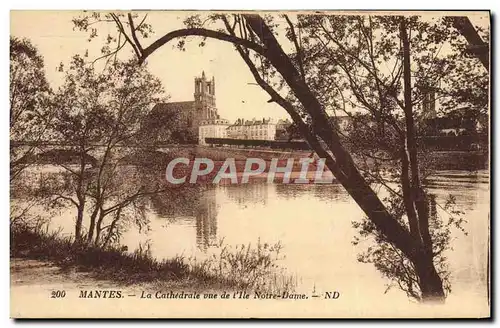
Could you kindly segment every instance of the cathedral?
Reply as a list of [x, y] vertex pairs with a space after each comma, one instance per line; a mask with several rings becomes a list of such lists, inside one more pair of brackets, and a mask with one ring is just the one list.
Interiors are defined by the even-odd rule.
[[207, 79], [203, 70], [201, 77], [195, 77], [194, 82], [194, 101], [173, 102], [156, 104], [152, 111], [153, 115], [159, 117], [170, 114], [178, 113], [184, 127], [197, 139], [199, 144], [205, 144], [205, 138], [212, 137], [223, 138], [227, 136], [226, 130], [229, 125], [228, 121], [220, 117], [217, 111], [216, 105], [215, 88], [215, 78]]

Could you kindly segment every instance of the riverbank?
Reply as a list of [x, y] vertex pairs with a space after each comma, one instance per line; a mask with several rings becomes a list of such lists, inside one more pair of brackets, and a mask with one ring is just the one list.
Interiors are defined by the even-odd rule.
[[[260, 158], [269, 161], [274, 158], [283, 161], [289, 158], [293, 158], [297, 160], [297, 164], [294, 170], [300, 170], [300, 165], [298, 159], [309, 157], [312, 151], [302, 151], [296, 150], [290, 151], [253, 148], [210, 147], [204, 146], [198, 146], [190, 149], [189, 153], [191, 156], [208, 158], [214, 161], [223, 161], [227, 158], [233, 158], [237, 161], [243, 161], [249, 158]], [[462, 170], [471, 171], [489, 169], [489, 156], [487, 151], [432, 151], [425, 155], [420, 154], [420, 160], [425, 161], [427, 169], [438, 170]], [[355, 162], [361, 162], [355, 155], [353, 157]], [[177, 148], [176, 152], [180, 151]], [[368, 161], [369, 166], [371, 161]]]
[[81, 271], [75, 267], [71, 268], [60, 266], [51, 261], [16, 257], [10, 259], [10, 279], [11, 293], [16, 294], [18, 290], [22, 290], [29, 288], [33, 293], [36, 288], [42, 294], [49, 290], [121, 290], [123, 293], [139, 295], [141, 291], [154, 292], [161, 290], [166, 290], [175, 292], [188, 291], [196, 291], [202, 293], [215, 292], [223, 290], [228, 291], [236, 290], [235, 286], [228, 286], [221, 284], [201, 284], [197, 279], [178, 279], [147, 281], [133, 284], [126, 284], [112, 280], [103, 277], [97, 278], [93, 272], [89, 271]]
[[188, 259], [181, 256], [160, 260], [152, 257], [148, 251], [140, 248], [131, 253], [124, 247], [101, 247], [76, 244], [71, 237], [61, 237], [58, 232], [48, 232], [48, 229], [35, 228], [20, 224], [11, 228], [11, 271], [12, 281], [36, 281], [36, 284], [43, 284], [62, 277], [69, 283], [82, 280], [87, 281], [92, 285], [103, 284], [113, 286], [145, 286], [153, 290], [163, 289], [184, 290], [188, 286], [190, 290], [203, 291], [217, 291], [273, 289], [277, 291], [289, 291], [293, 289], [292, 279], [278, 275], [270, 269], [275, 267], [275, 260], [272, 256], [272, 249], [265, 245], [264, 250], [260, 244], [239, 249], [231, 253], [227, 247], [223, 247], [220, 254], [204, 260]]

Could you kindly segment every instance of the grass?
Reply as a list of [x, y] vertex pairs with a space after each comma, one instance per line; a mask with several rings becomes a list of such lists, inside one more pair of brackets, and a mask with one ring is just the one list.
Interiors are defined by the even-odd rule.
[[62, 237], [59, 231], [50, 232], [45, 225], [32, 226], [23, 223], [11, 226], [11, 257], [26, 258], [49, 261], [59, 266], [64, 270], [74, 269], [91, 273], [92, 278], [112, 281], [120, 284], [129, 285], [152, 282], [160, 286], [162, 282], [172, 282], [214, 290], [222, 288], [232, 290], [254, 290], [281, 293], [285, 291], [292, 292], [295, 287], [295, 280], [278, 268], [276, 264], [281, 246], [258, 243], [256, 247], [250, 245], [243, 245], [232, 248], [221, 243], [219, 250], [206, 259], [199, 261], [178, 256], [164, 260], [159, 260], [151, 256], [149, 249], [141, 247], [132, 253], [126, 252], [123, 247], [101, 247], [76, 244], [72, 237]]
[[192, 262], [191, 267], [196, 274], [208, 274], [209, 276], [224, 277], [225, 281], [236, 282], [240, 289], [251, 289], [254, 291], [260, 291], [279, 294], [285, 291], [292, 292], [297, 284], [295, 277], [289, 275], [281, 268], [276, 264], [283, 258], [280, 254], [282, 247], [280, 243], [273, 244], [261, 243], [259, 239], [254, 247], [252, 244], [241, 244], [233, 246], [227, 245], [221, 240], [217, 249], [219, 251], [212, 254], [210, 258], [199, 262], [195, 260]]

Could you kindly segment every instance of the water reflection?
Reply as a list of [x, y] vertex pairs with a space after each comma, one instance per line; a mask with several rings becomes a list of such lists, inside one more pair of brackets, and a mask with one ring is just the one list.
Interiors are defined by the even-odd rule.
[[270, 184], [264, 181], [257, 181], [253, 183], [238, 185], [218, 185], [192, 186], [178, 189], [174, 192], [162, 193], [151, 197], [151, 209], [159, 218], [168, 222], [167, 229], [169, 225], [182, 225], [194, 227], [196, 235], [196, 244], [199, 249], [204, 251], [211, 247], [218, 245], [218, 217], [221, 204], [226, 205], [231, 204], [235, 205], [241, 210], [257, 206], [266, 207], [271, 199], [294, 201], [296, 198], [308, 197], [318, 201], [327, 202], [332, 201], [341, 202], [347, 202], [350, 198], [340, 184], [316, 185]]
[[436, 195], [434, 194], [428, 194], [429, 204], [429, 217], [434, 220], [438, 219], [437, 218], [437, 208]]
[[264, 181], [257, 181], [247, 184], [233, 185], [229, 185], [221, 186], [228, 199], [234, 202], [243, 207], [250, 205], [257, 204], [266, 205], [268, 200], [269, 194], [269, 185]]
[[208, 247], [215, 246], [217, 242], [217, 225], [218, 207], [214, 185], [206, 185], [202, 186], [196, 185], [179, 188], [151, 196], [150, 201], [151, 209], [159, 219], [166, 220], [166, 230], [172, 225], [182, 225], [195, 227], [196, 239], [196, 243], [199, 249], [206, 250]]
[[454, 196], [456, 204], [460, 206], [461, 210], [470, 211], [477, 207], [480, 204], [488, 204], [488, 199], [484, 198], [483, 193], [484, 189], [488, 189], [489, 179], [488, 171], [469, 172], [465, 171], [443, 171], [426, 179], [425, 185], [429, 192], [436, 195], [437, 201], [439, 203], [444, 203], [450, 195]]
[[217, 220], [218, 210], [215, 193], [213, 189], [203, 194], [198, 204], [198, 208], [196, 210], [196, 241], [198, 248], [205, 250], [209, 247], [217, 245]]
[[348, 195], [340, 184], [309, 184], [305, 185], [289, 184], [276, 184], [276, 191], [278, 196], [285, 199], [292, 199], [300, 197], [311, 196], [319, 200], [324, 201], [346, 201], [349, 197]]

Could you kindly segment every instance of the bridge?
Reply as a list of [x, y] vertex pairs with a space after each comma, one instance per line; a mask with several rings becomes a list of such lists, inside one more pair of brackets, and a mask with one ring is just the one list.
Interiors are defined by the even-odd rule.
[[[298, 158], [308, 156], [311, 151], [269, 149], [263, 148], [236, 148], [224, 146], [218, 147], [214, 145], [210, 146], [206, 146], [189, 144], [159, 144], [140, 144], [118, 145], [113, 148], [118, 149], [124, 149], [123, 154], [125, 163], [161, 163], [167, 165], [163, 162], [170, 160], [173, 157], [186, 157], [191, 158], [195, 156], [210, 158], [214, 160], [224, 160], [229, 157], [241, 160], [252, 157], [267, 160], [274, 158], [282, 159], [292, 157]], [[21, 148], [32, 149], [33, 157], [27, 160], [45, 164], [70, 163], [78, 163], [80, 156], [75, 145], [70, 143], [55, 141], [33, 142], [11, 141], [11, 148]], [[96, 166], [100, 159], [103, 155], [107, 146], [104, 144], [87, 144], [88, 149], [86, 162], [92, 166]], [[129, 151], [125, 150], [131, 150], [136, 156]]]
[[[80, 156], [75, 144], [56, 141], [30, 142], [17, 141], [10, 141], [10, 148], [25, 148], [26, 151], [31, 150], [33, 158], [29, 159], [45, 163], [69, 162], [73, 161]], [[117, 145], [113, 147], [117, 149], [137, 150], [137, 152], [144, 152], [155, 153], [161, 157], [163, 157], [173, 149], [180, 148], [185, 148], [185, 145], [173, 144], [132, 144], [130, 145]], [[85, 145], [88, 150], [87, 155], [86, 162], [94, 167], [99, 160], [103, 155], [108, 145], [97, 143]]]

